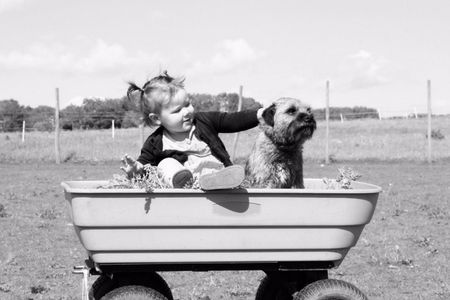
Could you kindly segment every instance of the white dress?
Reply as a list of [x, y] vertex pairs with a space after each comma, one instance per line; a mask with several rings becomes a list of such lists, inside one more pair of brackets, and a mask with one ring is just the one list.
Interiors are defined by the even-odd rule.
[[216, 171], [224, 168], [224, 165], [216, 157], [212, 155], [210, 148], [206, 143], [198, 139], [193, 133], [195, 129], [194, 125], [190, 131], [188, 137], [182, 141], [175, 141], [165, 130], [163, 133], [162, 140], [163, 150], [176, 150], [185, 152], [188, 156], [188, 160], [184, 163], [184, 167], [191, 171], [196, 176], [198, 176]]

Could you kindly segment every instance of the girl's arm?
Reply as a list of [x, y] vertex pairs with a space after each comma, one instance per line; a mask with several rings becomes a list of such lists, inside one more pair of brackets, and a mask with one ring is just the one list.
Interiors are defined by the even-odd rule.
[[219, 112], [205, 112], [205, 114], [208, 114], [208, 118], [213, 126], [217, 132], [228, 133], [237, 132], [247, 130], [257, 126], [259, 122], [258, 120], [259, 110], [248, 110], [244, 111], [231, 113]]
[[121, 168], [127, 175], [128, 179], [132, 178], [136, 175], [141, 174], [144, 172], [144, 168], [143, 164], [142, 164], [127, 154], [126, 153], [122, 159], [123, 166]]

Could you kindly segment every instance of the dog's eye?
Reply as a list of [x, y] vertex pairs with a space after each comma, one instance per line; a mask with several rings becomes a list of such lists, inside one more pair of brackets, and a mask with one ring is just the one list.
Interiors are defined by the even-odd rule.
[[286, 112], [288, 114], [292, 115], [296, 113], [296, 109], [293, 107], [289, 108]]

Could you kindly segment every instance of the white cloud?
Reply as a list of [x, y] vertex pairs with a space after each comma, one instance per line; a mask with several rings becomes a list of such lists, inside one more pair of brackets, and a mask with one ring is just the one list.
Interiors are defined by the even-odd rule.
[[165, 19], [169, 16], [162, 11], [158, 10], [153, 10], [147, 13], [150, 15], [148, 17], [152, 19], [154, 21], [160, 21]]
[[230, 69], [240, 64], [253, 61], [259, 58], [261, 54], [256, 52], [246, 41], [242, 39], [236, 40], [226, 40], [221, 43], [220, 47], [221, 51], [215, 54], [212, 58], [211, 62], [214, 68], [221, 70], [225, 70]]
[[386, 66], [388, 61], [385, 58], [376, 56], [369, 52], [361, 49], [360, 51], [348, 57], [343, 68], [344, 73], [343, 76], [347, 78], [350, 88], [355, 89], [363, 89], [384, 84], [388, 82], [388, 78], [384, 75]]
[[13, 9], [15, 9], [19, 8], [24, 4], [25, 0], [0, 0], [0, 13]]
[[129, 53], [121, 44], [108, 44], [102, 40], [98, 40], [93, 45], [87, 44], [86, 40], [84, 45], [66, 45], [58, 43], [40, 43], [32, 45], [27, 51], [12, 51], [5, 54], [0, 52], [0, 67], [12, 69], [32, 69], [44, 71], [64, 72], [73, 73], [97, 73], [126, 70], [150, 64], [157, 64], [164, 60], [159, 54], [148, 55], [142, 51], [138, 51], [134, 53]]
[[61, 110], [62, 109], [66, 107], [71, 105], [80, 106], [82, 105], [85, 98], [87, 98], [88, 97], [79, 96], [75, 96], [66, 101], [63, 101], [60, 106]]
[[211, 56], [211, 58], [206, 61], [196, 61], [187, 73], [191, 74], [208, 73], [223, 73], [243, 66], [258, 60], [266, 54], [262, 51], [258, 51], [251, 47], [245, 39], [236, 39], [234, 40], [224, 40], [217, 45], [217, 52]]
[[92, 99], [103, 100], [107, 99], [106, 97], [92, 96], [75, 96], [65, 101], [63, 99], [60, 105], [60, 108], [63, 109], [71, 105], [78, 106], [82, 106], [85, 99]]

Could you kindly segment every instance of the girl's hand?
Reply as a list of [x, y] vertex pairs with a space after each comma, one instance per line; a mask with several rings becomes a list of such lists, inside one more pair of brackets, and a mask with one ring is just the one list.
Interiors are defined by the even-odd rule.
[[123, 165], [120, 169], [124, 171], [127, 175], [128, 179], [131, 179], [135, 175], [143, 173], [144, 169], [143, 165], [127, 154], [125, 154], [121, 161], [122, 161]]

